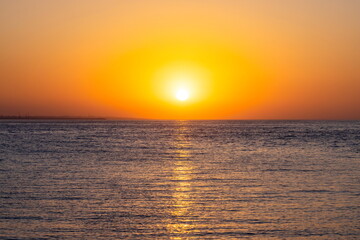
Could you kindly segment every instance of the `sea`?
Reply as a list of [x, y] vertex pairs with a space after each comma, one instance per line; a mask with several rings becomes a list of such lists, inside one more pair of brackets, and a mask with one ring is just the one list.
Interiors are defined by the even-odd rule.
[[237, 121], [224, 120], [220, 121], [76, 120], [0, 120], [0, 239], [311, 239], [360, 239], [360, 121]]

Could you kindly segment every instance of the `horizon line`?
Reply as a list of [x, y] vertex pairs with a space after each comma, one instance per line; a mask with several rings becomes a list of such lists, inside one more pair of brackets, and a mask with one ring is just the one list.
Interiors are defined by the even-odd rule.
[[211, 119], [213, 118], [205, 119], [178, 119], [168, 118], [170, 119], [162, 118], [147, 118], [125, 117], [115, 117], [93, 116], [83, 116], [53, 115], [0, 115], [0, 120], [120, 120], [137, 121], [141, 120], [148, 121], [242, 121], [240, 120], [247, 121], [360, 121], [360, 119], [354, 119], [332, 118], [308, 118], [304, 119], [298, 118], [262, 118], [264, 119], [259, 118], [253, 119], [255, 118], [225, 118]]

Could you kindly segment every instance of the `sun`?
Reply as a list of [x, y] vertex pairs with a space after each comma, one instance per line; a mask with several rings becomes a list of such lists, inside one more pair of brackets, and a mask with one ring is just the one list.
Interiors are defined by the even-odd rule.
[[183, 89], [178, 89], [176, 93], [176, 98], [181, 101], [186, 101], [189, 97], [189, 91], [186, 89], [185, 89], [181, 88]]
[[161, 67], [154, 73], [152, 90], [153, 88], [154, 97], [156, 97], [163, 102], [170, 108], [187, 106], [188, 111], [197, 106], [209, 96], [209, 89], [211, 89], [210, 83], [212, 83], [212, 79], [210, 74], [206, 68], [191, 62], [173, 62], [175, 63], [168, 64]]

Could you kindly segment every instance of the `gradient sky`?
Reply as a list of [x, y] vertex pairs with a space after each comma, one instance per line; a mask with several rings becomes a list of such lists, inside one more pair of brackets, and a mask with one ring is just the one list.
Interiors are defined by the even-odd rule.
[[[143, 0], [121, 1], [66, 0], [58, 1], [36, 0], [0, 0], [0, 115], [53, 115], [130, 117], [170, 119], [360, 119], [360, 0], [304, 0], [300, 1], [276, 0], [190, 0]], [[176, 100], [174, 90], [185, 85], [190, 91], [190, 100], [183, 102]]]

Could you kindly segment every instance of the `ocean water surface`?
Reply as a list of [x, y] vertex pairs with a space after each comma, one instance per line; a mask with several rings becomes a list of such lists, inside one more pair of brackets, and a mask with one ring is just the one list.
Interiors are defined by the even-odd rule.
[[360, 121], [140, 121], [0, 120], [0, 239], [242, 239], [360, 239]]

